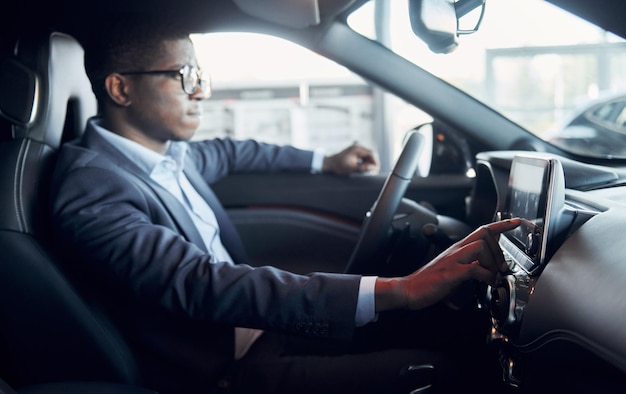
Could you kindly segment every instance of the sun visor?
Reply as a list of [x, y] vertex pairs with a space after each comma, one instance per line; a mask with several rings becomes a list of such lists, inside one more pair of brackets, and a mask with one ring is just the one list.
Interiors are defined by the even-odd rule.
[[232, 0], [241, 10], [249, 15], [268, 21], [285, 26], [295, 28], [304, 28], [320, 24], [322, 18], [327, 19], [335, 16], [344, 10], [356, 0], [246, 0]]
[[241, 10], [250, 15], [261, 19], [295, 28], [304, 28], [310, 26], [320, 24], [320, 17], [318, 0], [302, 0], [298, 1], [290, 0], [267, 0], [263, 1], [255, 0], [233, 0]]

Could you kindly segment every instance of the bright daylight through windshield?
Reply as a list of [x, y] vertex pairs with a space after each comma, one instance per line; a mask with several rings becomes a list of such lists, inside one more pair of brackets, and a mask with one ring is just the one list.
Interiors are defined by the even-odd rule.
[[[483, 20], [477, 33], [460, 36], [458, 49], [448, 55], [434, 54], [412, 34], [406, 17], [407, 1], [391, 1], [391, 47], [396, 52], [482, 101], [535, 134], [573, 152], [601, 157], [626, 156], [626, 45], [623, 40], [544, 1], [536, 0], [513, 1], [507, 0], [487, 0]], [[479, 12], [477, 10], [460, 21], [471, 26], [477, 21]]]
[[[536, 135], [570, 152], [601, 158], [626, 157], [626, 43], [621, 39], [545, 1], [537, 0], [487, 0], [483, 19], [477, 33], [459, 36], [459, 47], [450, 54], [435, 54], [412, 33], [409, 23], [407, 0], [376, 0], [365, 4], [349, 17], [348, 24], [362, 35], [375, 39], [375, 20], [387, 26], [385, 44], [402, 56], [471, 95]], [[215, 95], [205, 104], [205, 119], [197, 138], [230, 135], [242, 138], [261, 136], [265, 141], [333, 151], [356, 139], [386, 154], [374, 132], [373, 115], [377, 110], [372, 87], [343, 67], [301, 47], [275, 37], [244, 33], [214, 33], [194, 37], [200, 62], [212, 75]], [[399, 100], [390, 100], [392, 125], [389, 157], [394, 158], [405, 132], [430, 118], [424, 112]], [[474, 26], [480, 13], [476, 10], [461, 19], [461, 25]], [[382, 10], [389, 19], [374, 16]]]

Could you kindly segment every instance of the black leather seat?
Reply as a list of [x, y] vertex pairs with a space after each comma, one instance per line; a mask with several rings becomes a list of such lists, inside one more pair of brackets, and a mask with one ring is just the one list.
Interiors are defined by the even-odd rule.
[[61, 381], [102, 381], [138, 385], [140, 380], [136, 364], [122, 337], [103, 315], [96, 312], [69, 281], [47, 250], [46, 239], [49, 234], [47, 215], [47, 183], [57, 150], [62, 142], [77, 135], [83, 128], [87, 118], [96, 113], [96, 102], [83, 68], [83, 51], [77, 41], [65, 34], [48, 32], [19, 40], [15, 52], [0, 59], [0, 147], [0, 342], [4, 341], [6, 357], [0, 366], [9, 366], [9, 377], [1, 370], [0, 375], [14, 387]]
[[0, 394], [155, 394], [154, 392], [134, 386], [116, 383], [90, 382], [67, 382], [43, 384], [25, 387], [18, 390], [15, 390], [0, 378]]

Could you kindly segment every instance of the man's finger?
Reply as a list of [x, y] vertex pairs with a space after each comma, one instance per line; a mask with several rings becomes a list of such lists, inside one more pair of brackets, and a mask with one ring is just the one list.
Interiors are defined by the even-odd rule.
[[473, 232], [465, 238], [462, 242], [466, 243], [470, 243], [480, 239], [490, 239], [497, 240], [498, 236], [502, 233], [513, 229], [517, 227], [521, 222], [519, 218], [513, 218], [484, 225], [480, 227]]

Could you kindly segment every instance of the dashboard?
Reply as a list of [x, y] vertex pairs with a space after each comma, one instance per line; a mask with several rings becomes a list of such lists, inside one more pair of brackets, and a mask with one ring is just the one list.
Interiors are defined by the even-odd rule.
[[511, 270], [494, 286], [488, 286], [480, 300], [480, 305], [491, 313], [491, 325], [488, 341], [497, 353], [505, 381], [515, 387], [535, 386], [547, 391], [551, 380], [560, 389], [569, 382], [577, 392], [588, 385], [596, 392], [611, 392], [611, 388], [626, 383], [626, 254], [624, 250], [624, 224], [626, 220], [626, 188], [623, 174], [617, 169], [585, 164], [554, 155], [517, 151], [480, 153], [477, 157], [477, 178], [468, 209], [470, 217], [478, 224], [510, 217], [521, 217], [524, 223], [517, 229], [500, 237], [500, 243]]

